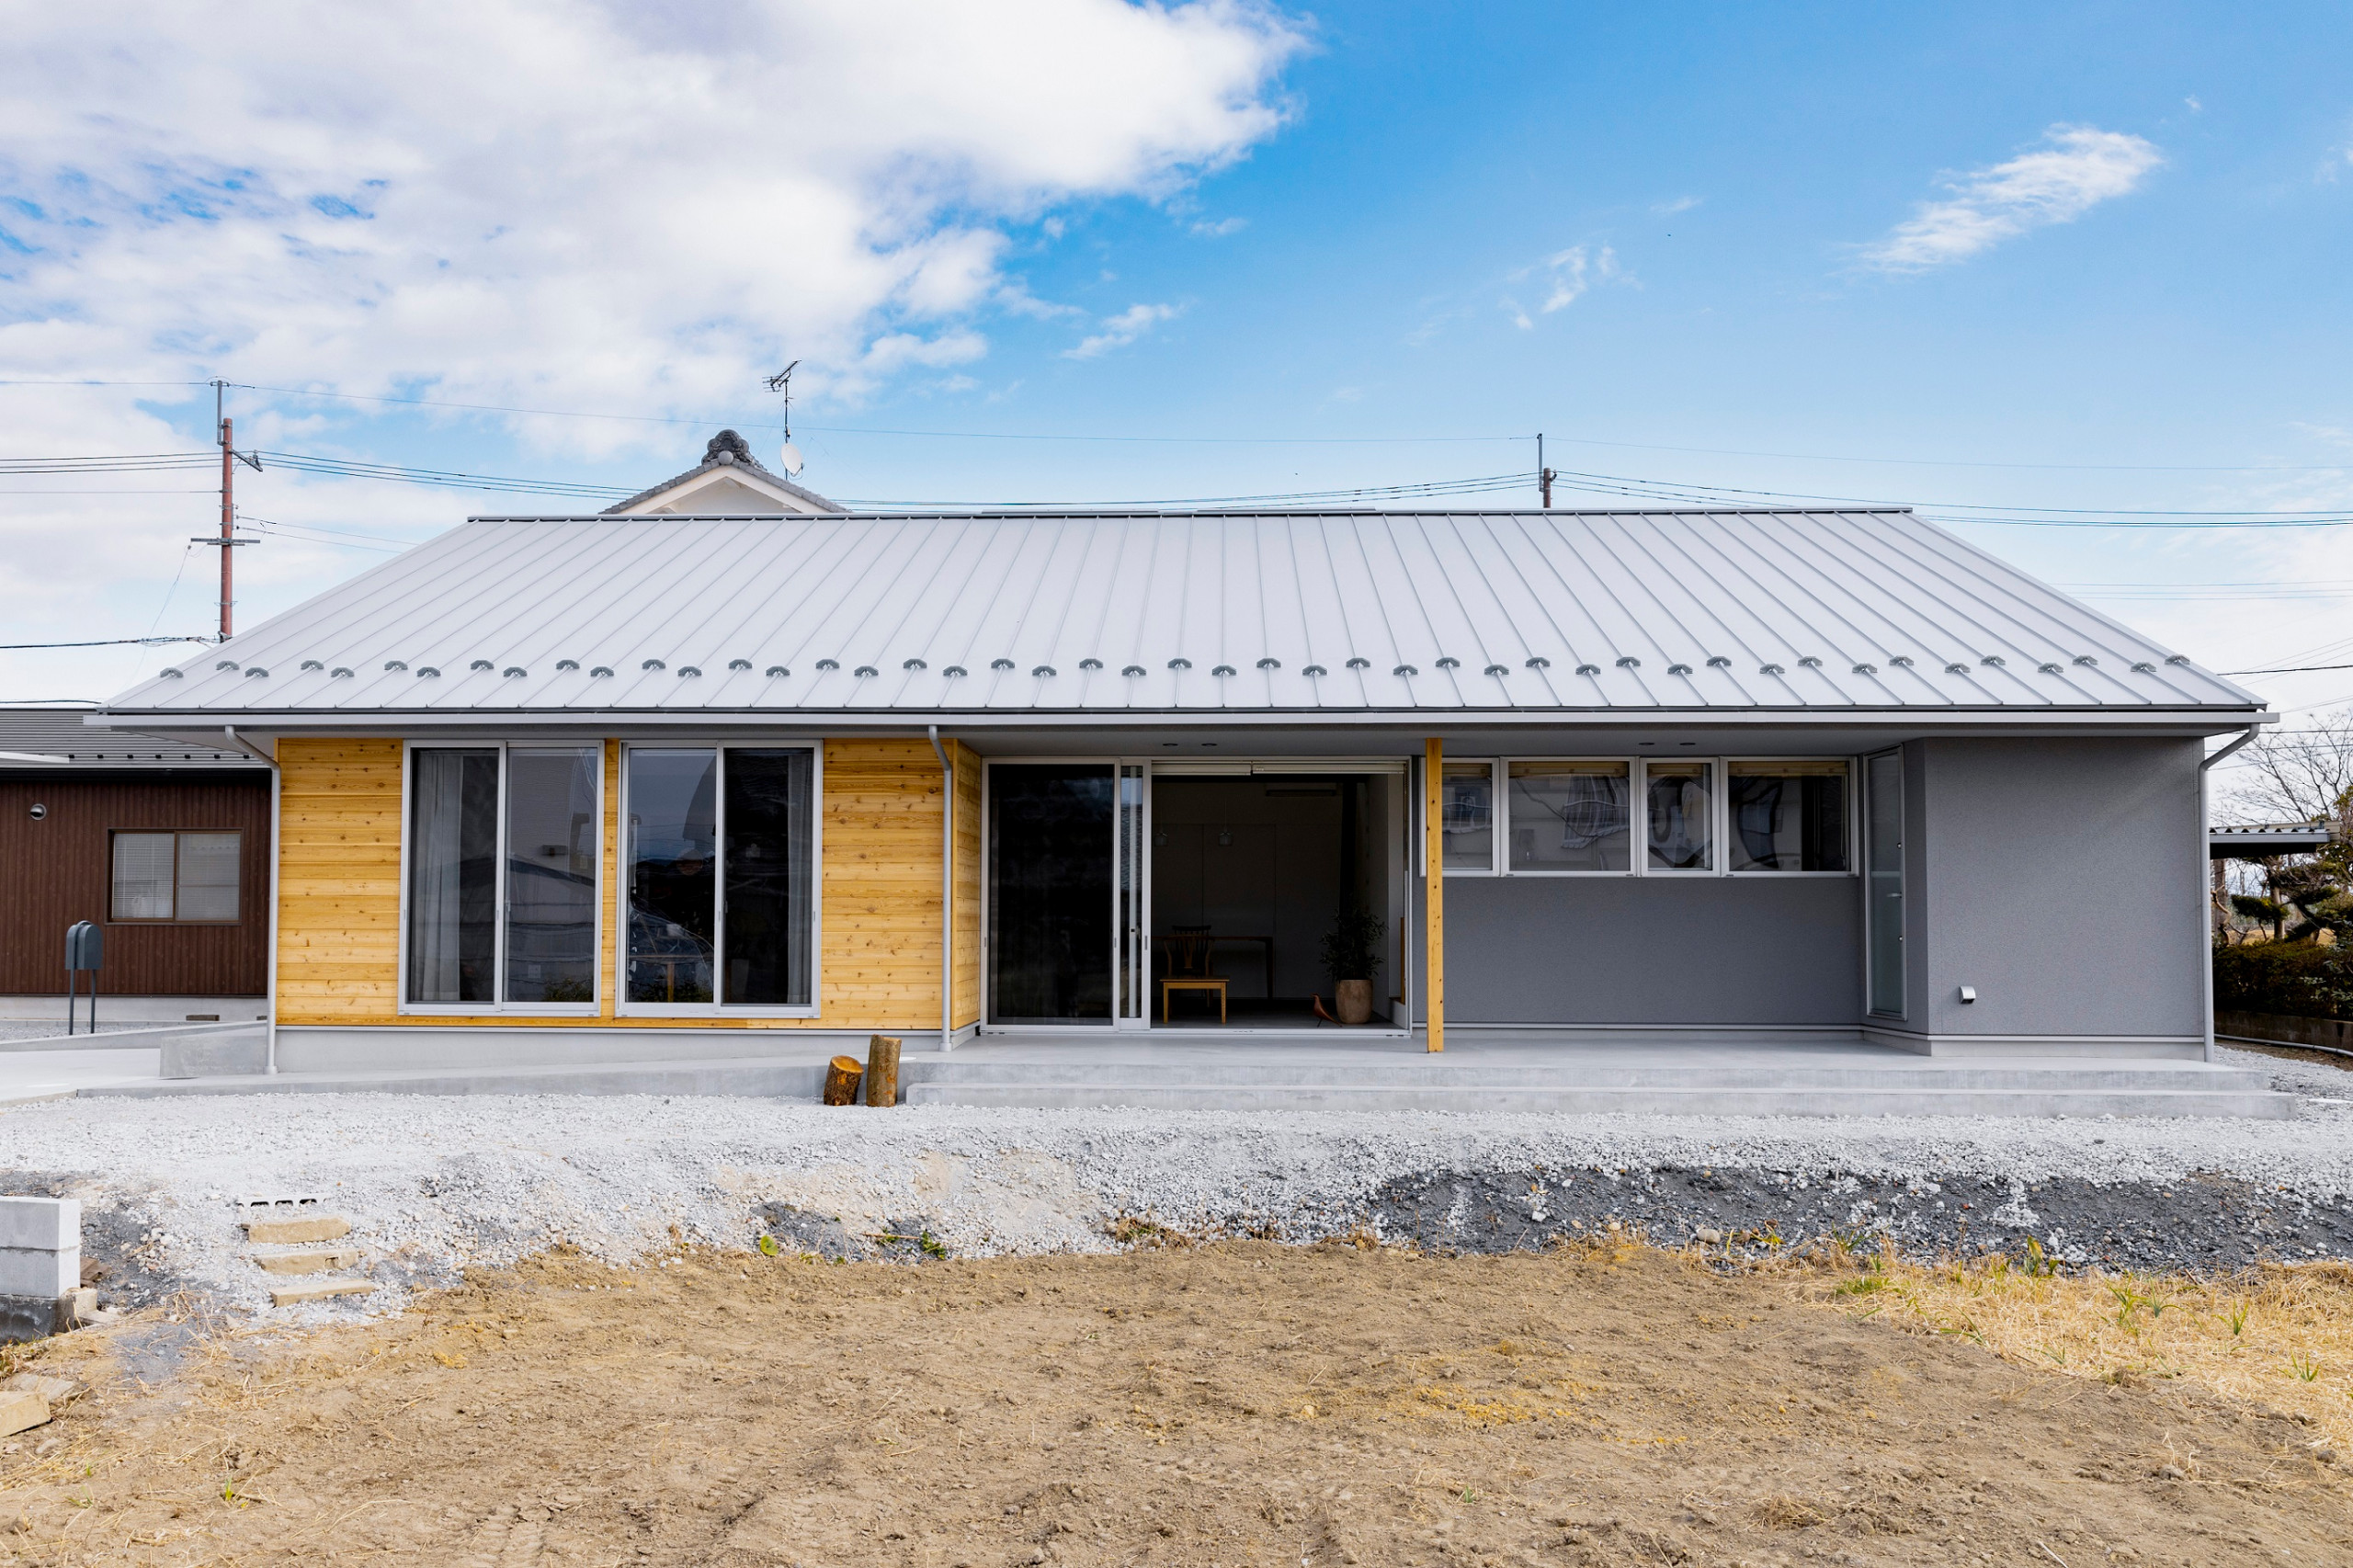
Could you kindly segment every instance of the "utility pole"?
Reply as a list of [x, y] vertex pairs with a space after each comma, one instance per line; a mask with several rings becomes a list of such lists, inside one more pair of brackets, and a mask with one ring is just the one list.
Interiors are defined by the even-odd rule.
[[234, 538], [233, 464], [243, 461], [258, 472], [263, 469], [256, 456], [233, 450], [233, 421], [224, 415], [225, 382], [216, 380], [216, 434], [222, 451], [220, 531], [218, 537], [200, 537], [192, 540], [220, 549], [219, 639], [224, 642], [233, 634], [233, 549], [257, 541]]
[[1544, 451], [1544, 436], [1540, 431], [1536, 437], [1538, 456], [1538, 474], [1542, 507], [1550, 510], [1552, 506], [1552, 483], [1555, 474], [1545, 465]]

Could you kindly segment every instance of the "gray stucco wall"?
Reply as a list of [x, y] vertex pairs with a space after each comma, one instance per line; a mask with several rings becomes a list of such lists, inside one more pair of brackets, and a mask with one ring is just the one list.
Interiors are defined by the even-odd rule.
[[1445, 887], [1448, 1020], [1454, 1023], [1853, 1026], [1861, 1014], [1859, 881], [1853, 877], [1449, 878]]
[[[1906, 821], [1910, 858], [1907, 1029], [1938, 1035], [2201, 1037], [2203, 1028], [2203, 840], [2198, 768], [2203, 747], [2197, 740], [2097, 738], [2057, 740], [1937, 740], [1906, 746], [1907, 794], [1919, 813]], [[1962, 984], [1977, 989], [1975, 1004], [1959, 1002]]]

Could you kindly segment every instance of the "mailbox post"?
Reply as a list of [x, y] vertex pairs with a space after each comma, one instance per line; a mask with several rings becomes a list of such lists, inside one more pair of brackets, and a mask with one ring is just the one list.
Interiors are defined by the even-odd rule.
[[85, 971], [89, 974], [89, 1032], [95, 1034], [98, 973], [102, 966], [103, 931], [97, 924], [85, 920], [74, 923], [66, 933], [66, 968], [68, 975], [68, 1035], [74, 1033], [75, 1007], [79, 975]]

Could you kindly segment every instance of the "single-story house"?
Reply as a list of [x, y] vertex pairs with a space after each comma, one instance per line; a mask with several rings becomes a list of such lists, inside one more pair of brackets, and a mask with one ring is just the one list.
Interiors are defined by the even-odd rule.
[[[178, 1023], [195, 1017], [250, 1020], [262, 1015], [267, 971], [270, 775], [267, 766], [240, 749], [198, 740], [173, 741], [87, 726], [88, 705], [0, 706], [0, 1018], [64, 1020], [66, 930], [88, 920], [102, 927], [103, 966], [96, 978], [103, 1021]], [[86, 974], [76, 984], [85, 996], [93, 987]]]
[[[481, 516], [120, 695], [93, 723], [250, 751], [272, 765], [275, 1050], [279, 1066], [659, 1056], [866, 1035], [1280, 1039], [1347, 1029], [1433, 1048], [1483, 1029], [1567, 1040], [1861, 1040], [1920, 1052], [2195, 1057], [2209, 1044], [2204, 770], [2208, 742], [2268, 721], [2260, 699], [1905, 510], [1378, 512], [1015, 511], [858, 515], [733, 486], [728, 509], [670, 511], [659, 487], [603, 516]], [[1347, 921], [1371, 949], [1372, 1017], [1339, 1027], [1324, 948]], [[758, 468], [717, 444], [695, 483]]]

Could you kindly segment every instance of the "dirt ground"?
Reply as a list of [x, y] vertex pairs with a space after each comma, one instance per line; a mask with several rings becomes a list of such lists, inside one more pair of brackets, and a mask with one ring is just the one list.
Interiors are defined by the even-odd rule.
[[176, 1374], [144, 1386], [121, 1371], [138, 1326], [53, 1340], [29, 1364], [86, 1377], [94, 1390], [0, 1451], [0, 1554], [42, 1563], [646, 1563], [831, 1565], [1748, 1563], [2323, 1563], [2353, 1562], [2353, 1506], [2325, 1427], [2177, 1378], [2103, 1380], [2016, 1364], [1961, 1335], [1904, 1325], [1833, 1276], [1790, 1269], [1722, 1278], [1690, 1256], [1625, 1245], [1445, 1259], [1341, 1244], [1305, 1250], [1245, 1243], [1097, 1256], [841, 1266], [751, 1254], [697, 1254], [632, 1271], [557, 1256], [431, 1299], [396, 1321], [307, 1332], [238, 1330], [200, 1344]]

